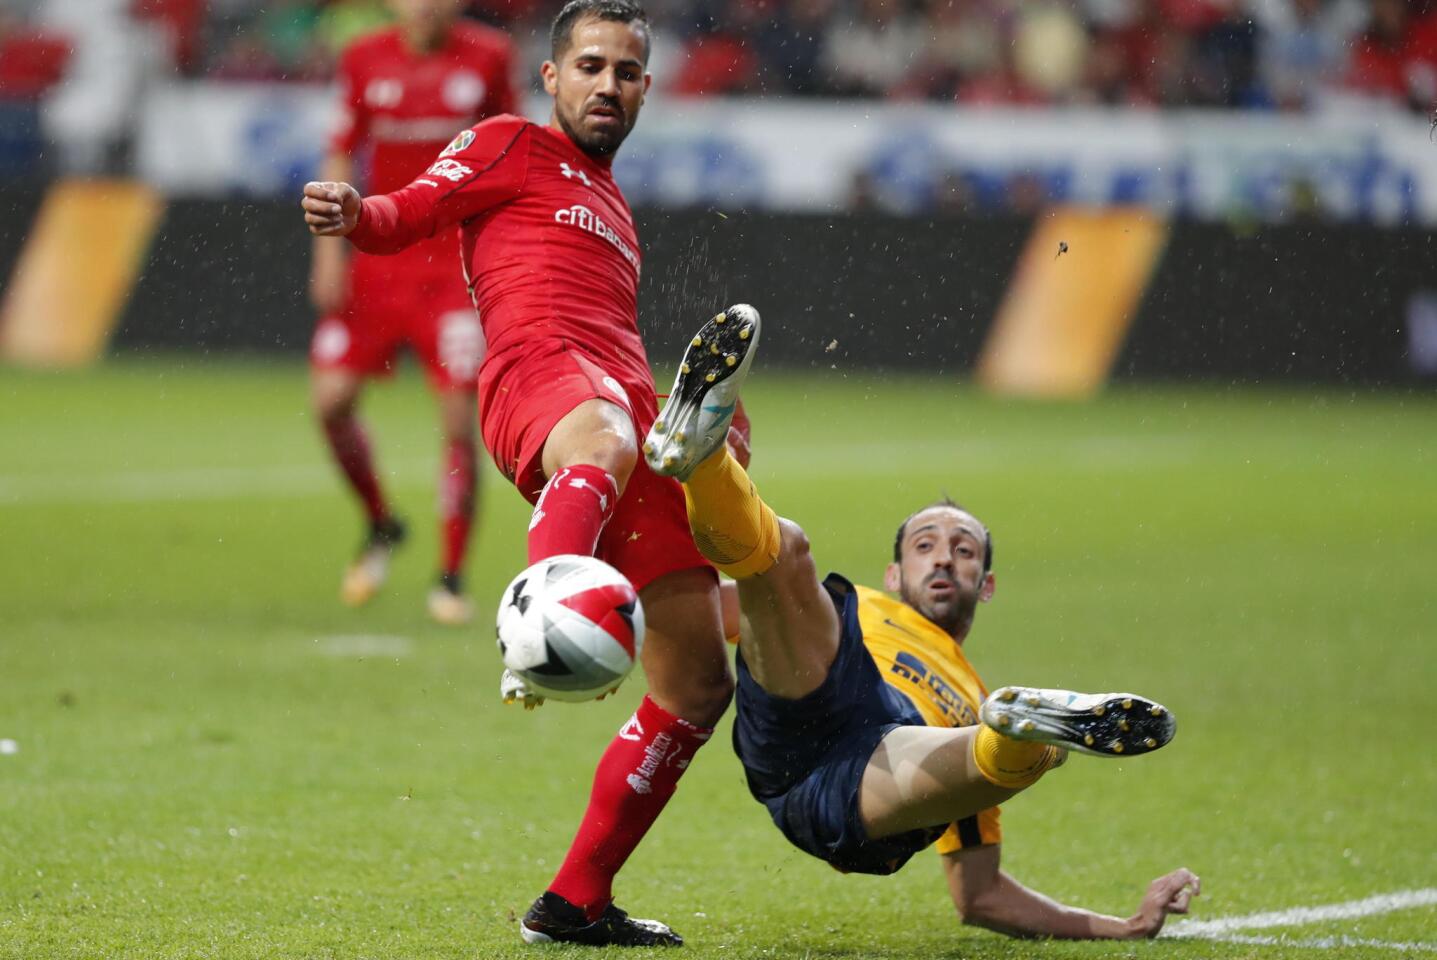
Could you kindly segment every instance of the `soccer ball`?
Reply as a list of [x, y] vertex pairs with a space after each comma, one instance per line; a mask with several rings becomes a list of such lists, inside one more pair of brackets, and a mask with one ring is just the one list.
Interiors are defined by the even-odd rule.
[[637, 593], [629, 581], [613, 567], [589, 555], [559, 555], [542, 560], [520, 573], [506, 589], [500, 601], [496, 623], [498, 647], [506, 667], [521, 678], [536, 694], [573, 703], [592, 699], [615, 689], [632, 669], [643, 645], [644, 615]]

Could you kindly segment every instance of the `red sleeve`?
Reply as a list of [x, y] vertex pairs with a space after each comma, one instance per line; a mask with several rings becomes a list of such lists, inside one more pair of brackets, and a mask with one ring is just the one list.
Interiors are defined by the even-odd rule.
[[474, 140], [461, 148], [463, 134], [419, 177], [402, 189], [389, 194], [364, 198], [357, 227], [347, 236], [355, 247], [367, 253], [393, 254], [448, 227], [514, 199], [523, 187], [528, 167], [528, 131], [532, 125], [518, 117], [504, 116], [485, 122], [472, 129]]
[[731, 422], [732, 427], [738, 431], [746, 443], [751, 443], [751, 422], [744, 408], [742, 401], [738, 400], [736, 408]]
[[330, 151], [352, 155], [369, 135], [370, 121], [363, 98], [363, 82], [358, 73], [354, 46], [350, 47], [342, 54], [336, 71], [338, 84], [336, 121], [330, 144]]

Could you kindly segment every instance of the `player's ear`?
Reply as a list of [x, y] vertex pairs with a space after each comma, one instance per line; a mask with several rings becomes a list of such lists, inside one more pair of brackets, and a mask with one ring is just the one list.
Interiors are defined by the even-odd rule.
[[992, 598], [996, 589], [996, 578], [991, 572], [985, 575], [983, 582], [978, 595], [979, 602], [989, 602]]
[[546, 60], [541, 66], [540, 71], [544, 89], [548, 95], [553, 96], [557, 94], [557, 84], [558, 66], [553, 60]]
[[643, 83], [643, 93], [646, 95], [650, 88], [652, 83], [652, 74], [645, 71]]
[[901, 568], [899, 564], [895, 562], [888, 565], [885, 571], [884, 582], [885, 589], [890, 592], [896, 593], [900, 591], [901, 585]]

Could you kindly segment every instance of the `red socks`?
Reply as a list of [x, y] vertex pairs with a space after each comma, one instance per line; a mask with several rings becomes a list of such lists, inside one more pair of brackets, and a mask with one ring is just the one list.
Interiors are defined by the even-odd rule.
[[559, 470], [548, 480], [535, 505], [528, 532], [528, 562], [532, 564], [552, 556], [563, 554], [593, 555], [601, 531], [613, 513], [618, 497], [617, 484], [612, 476], [597, 466], [577, 465]]
[[549, 890], [583, 909], [590, 920], [596, 920], [612, 900], [612, 880], [644, 836], [675, 791], [679, 779], [700, 746], [712, 736], [713, 728], [698, 727], [668, 713], [646, 695], [631, 719], [621, 729], [600, 760], [594, 779], [590, 800], [574, 842]]
[[[549, 890], [584, 910], [590, 920], [597, 919], [612, 900], [612, 880], [646, 834], [676, 788], [680, 776], [699, 747], [711, 737], [713, 729], [698, 727], [668, 713], [646, 695], [633, 717], [625, 724], [599, 761], [588, 806], [576, 837]], [[619, 491], [613, 477], [597, 466], [579, 465], [557, 471], [546, 485], [535, 506], [528, 534], [529, 563], [560, 554], [593, 554], [599, 536], [615, 509]]]
[[389, 512], [383, 496], [374, 470], [367, 436], [358, 418], [352, 415], [336, 420], [323, 420], [323, 427], [331, 452], [351, 486], [360, 499], [371, 523], [376, 524], [387, 518]]
[[441, 561], [441, 573], [457, 577], [464, 561], [474, 514], [477, 473], [475, 443], [471, 440], [451, 440], [447, 443], [439, 481], [438, 499], [442, 550]]

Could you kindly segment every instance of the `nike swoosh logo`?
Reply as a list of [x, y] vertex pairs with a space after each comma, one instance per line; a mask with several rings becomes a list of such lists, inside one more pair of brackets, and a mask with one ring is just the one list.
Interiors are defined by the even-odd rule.
[[923, 637], [908, 628], [896, 623], [889, 618], [885, 618], [883, 622], [888, 625], [909, 635], [910, 636], [920, 640], [924, 639]]
[[734, 411], [737, 401], [724, 406], [707, 406], [703, 408], [704, 412], [711, 413], [719, 417], [725, 416]]

